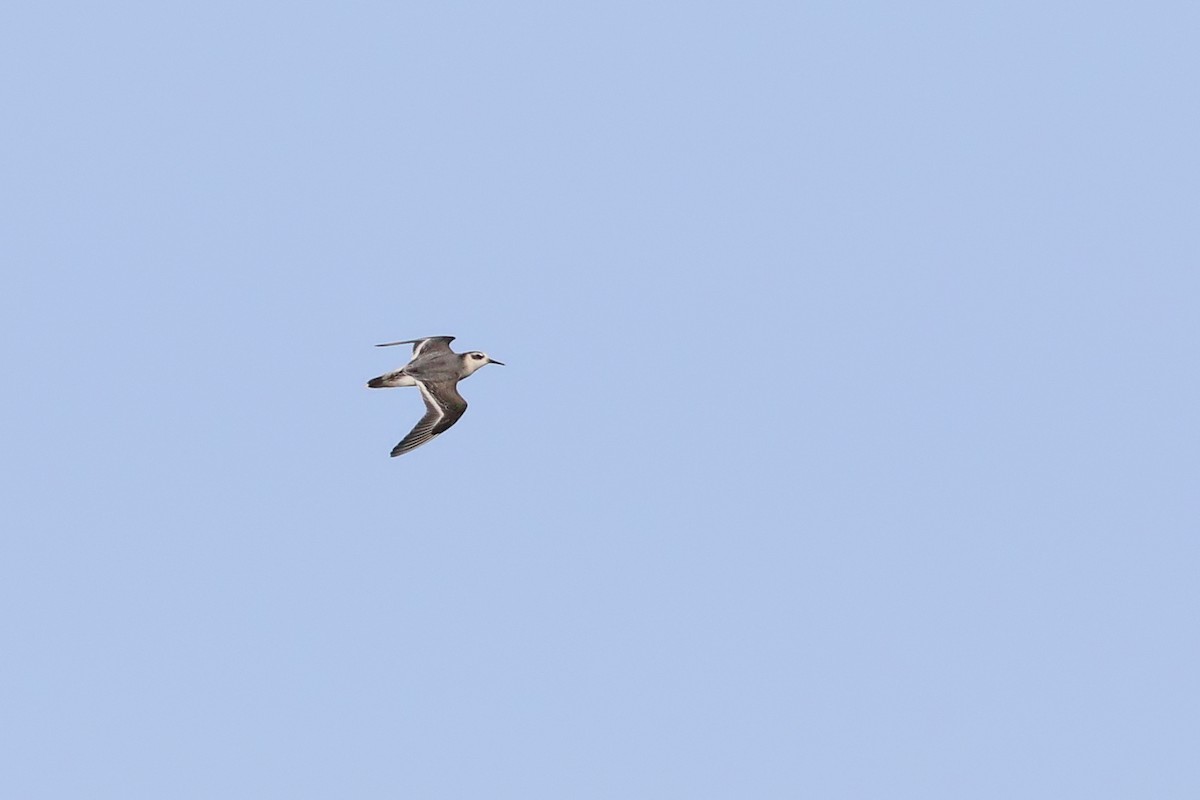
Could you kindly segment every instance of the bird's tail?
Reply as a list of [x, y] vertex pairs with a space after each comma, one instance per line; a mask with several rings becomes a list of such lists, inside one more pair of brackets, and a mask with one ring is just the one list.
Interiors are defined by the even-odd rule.
[[370, 388], [382, 388], [412, 386], [416, 385], [415, 380], [410, 376], [405, 374], [403, 370], [398, 370], [370, 379], [366, 385]]

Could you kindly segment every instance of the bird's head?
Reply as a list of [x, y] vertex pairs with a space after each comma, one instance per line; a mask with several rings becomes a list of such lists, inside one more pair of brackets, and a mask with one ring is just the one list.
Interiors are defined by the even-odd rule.
[[487, 354], [479, 351], [472, 351], [463, 354], [462, 358], [467, 370], [468, 376], [487, 364], [505, 365], [503, 363], [490, 358]]

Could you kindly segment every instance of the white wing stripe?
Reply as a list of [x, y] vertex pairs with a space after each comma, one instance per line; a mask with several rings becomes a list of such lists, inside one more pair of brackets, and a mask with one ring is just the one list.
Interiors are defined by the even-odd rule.
[[423, 382], [416, 381], [418, 387], [429, 409], [435, 411], [438, 415], [437, 423], [445, 417], [446, 411], [442, 406], [433, 396], [428, 390]]

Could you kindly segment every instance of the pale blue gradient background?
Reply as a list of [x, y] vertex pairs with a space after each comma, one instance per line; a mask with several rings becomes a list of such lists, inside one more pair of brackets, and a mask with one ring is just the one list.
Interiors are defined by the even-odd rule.
[[[1196, 798], [1200, 792], [1200, 378], [1200, 106], [1195, 3], [343, 3], [118, 3], [17, 3], [0, 12], [4, 384], [0, 795], [11, 798]], [[422, 413], [416, 391], [367, 392], [363, 382], [405, 359], [372, 343], [437, 333], [506, 361], [463, 384], [472, 409], [445, 437], [399, 460], [387, 453]]]

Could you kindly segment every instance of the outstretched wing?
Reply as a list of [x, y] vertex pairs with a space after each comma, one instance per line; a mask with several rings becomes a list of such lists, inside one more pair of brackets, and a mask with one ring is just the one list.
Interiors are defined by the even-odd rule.
[[394, 346], [404, 344], [413, 344], [413, 358], [425, 353], [442, 352], [451, 352], [449, 344], [457, 337], [449, 336], [437, 336], [379, 344], [376, 347]]
[[456, 382], [434, 383], [426, 383], [417, 381], [417, 385], [420, 390], [427, 409], [426, 413], [408, 435], [395, 446], [391, 452], [393, 457], [406, 453], [430, 441], [453, 425], [464, 414], [468, 404], [457, 391]]

